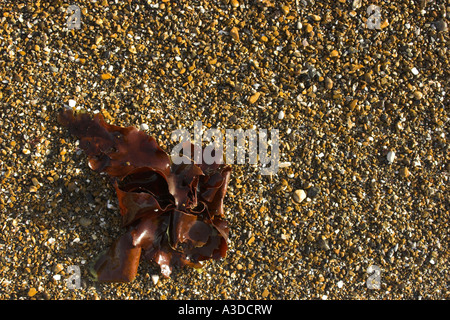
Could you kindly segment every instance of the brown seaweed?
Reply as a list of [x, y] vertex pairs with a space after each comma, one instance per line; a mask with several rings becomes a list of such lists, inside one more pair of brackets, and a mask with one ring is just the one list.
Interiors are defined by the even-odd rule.
[[98, 281], [121, 282], [134, 280], [141, 257], [159, 264], [163, 275], [169, 278], [174, 266], [182, 267], [186, 266], [201, 267], [201, 261], [209, 259], [219, 259], [226, 256], [229, 228], [224, 218], [223, 203], [231, 173], [231, 166], [224, 164], [196, 164], [192, 161], [187, 164], [174, 164], [167, 153], [161, 149], [154, 138], [133, 127], [122, 127], [111, 125], [105, 122], [101, 114], [92, 117], [84, 112], [76, 114], [70, 109], [62, 109], [57, 120], [79, 139], [79, 145], [87, 155], [90, 168], [97, 172], [106, 172], [110, 177], [117, 194], [124, 232], [93, 264], [93, 272]]

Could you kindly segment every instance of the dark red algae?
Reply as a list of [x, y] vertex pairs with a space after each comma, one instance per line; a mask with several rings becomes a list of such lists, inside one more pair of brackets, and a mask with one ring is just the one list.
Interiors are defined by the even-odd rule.
[[170, 277], [174, 266], [189, 266], [200, 268], [202, 260], [225, 258], [229, 231], [227, 223], [224, 219], [223, 200], [226, 194], [232, 168], [225, 164], [196, 164], [192, 161], [187, 164], [174, 164], [168, 154], [161, 149], [154, 138], [133, 127], [122, 127], [111, 125], [105, 122], [101, 114], [96, 114], [93, 118], [87, 113], [75, 113], [70, 109], [62, 109], [58, 115], [59, 124], [68, 128], [69, 133], [77, 137], [80, 145], [88, 157], [90, 168], [97, 172], [104, 172], [109, 175], [117, 194], [124, 232], [109, 248], [97, 258], [93, 264], [93, 272], [98, 281], [113, 282], [128, 282], [135, 278], [141, 257], [159, 264], [163, 276]]

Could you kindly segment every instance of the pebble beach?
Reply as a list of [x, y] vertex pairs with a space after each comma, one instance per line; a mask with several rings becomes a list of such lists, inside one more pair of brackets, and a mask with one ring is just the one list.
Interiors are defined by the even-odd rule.
[[[283, 300], [418, 300], [422, 299], [445, 300], [450, 299], [449, 231], [450, 109], [448, 94], [450, 75], [449, 30], [450, 0], [387, 1], [337, 0], [256, 0], [178, 1], [168, 0], [2, 1], [0, 9], [0, 300], [42, 299], [111, 300], [252, 299]], [[121, 234], [121, 220], [116, 193], [106, 176], [91, 170], [76, 138], [57, 122], [58, 111], [64, 107], [93, 114], [100, 113], [109, 124], [135, 127], [154, 137], [167, 153], [178, 143], [171, 140], [171, 132], [183, 127], [193, 133], [194, 121], [201, 121], [205, 129], [279, 129], [279, 170], [273, 175], [261, 175], [260, 164], [234, 164], [223, 208], [230, 231], [226, 258], [205, 261], [201, 270], [188, 267], [175, 269], [169, 278], [162, 276], [158, 265], [141, 260], [136, 278], [128, 283], [104, 283], [95, 281], [90, 274], [90, 263]], [[69, 4], [79, 8], [81, 28], [69, 27]]]

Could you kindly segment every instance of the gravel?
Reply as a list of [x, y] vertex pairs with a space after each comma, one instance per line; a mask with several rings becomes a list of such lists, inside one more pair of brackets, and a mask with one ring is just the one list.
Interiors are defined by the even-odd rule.
[[[275, 1], [271, 0], [249, 1], [75, 1], [82, 13], [81, 29], [66, 29], [68, 2], [58, 1], [1, 1], [0, 6], [0, 184], [0, 299], [449, 299], [449, 104], [448, 1], [378, 1], [380, 16], [374, 16], [374, 28], [369, 28], [366, 1]], [[224, 205], [231, 232], [228, 255], [221, 261], [207, 261], [201, 270], [187, 268], [175, 270], [170, 278], [159, 277], [158, 265], [141, 262], [136, 279], [130, 283], [96, 283], [89, 275], [89, 265], [120, 233], [120, 219], [115, 192], [105, 176], [92, 172], [76, 142], [56, 121], [56, 113], [64, 105], [92, 113], [101, 113], [110, 124], [143, 128], [168, 152], [175, 144], [170, 133], [181, 127], [193, 132], [194, 120], [208, 127], [224, 129], [280, 129], [280, 164], [278, 173], [262, 177], [258, 165], [235, 165]], [[291, 198], [295, 190], [304, 190], [309, 196], [299, 204]], [[380, 270], [379, 283], [367, 285], [374, 280], [371, 270]], [[390, 154], [395, 149], [395, 162]]]

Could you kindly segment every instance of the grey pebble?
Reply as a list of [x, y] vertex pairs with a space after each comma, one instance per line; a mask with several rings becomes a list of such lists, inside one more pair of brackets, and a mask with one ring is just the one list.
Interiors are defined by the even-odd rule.
[[308, 188], [307, 196], [311, 199], [315, 198], [319, 193], [320, 192], [320, 188], [315, 186], [314, 186], [309, 189]]
[[89, 227], [87, 226], [91, 225], [92, 221], [91, 219], [82, 217], [79, 220], [79, 224], [84, 227]]

